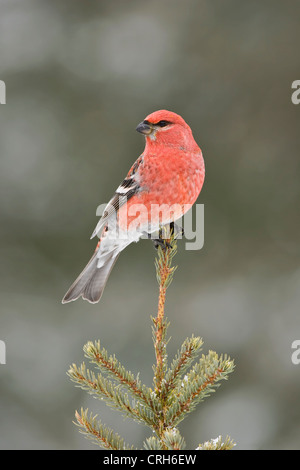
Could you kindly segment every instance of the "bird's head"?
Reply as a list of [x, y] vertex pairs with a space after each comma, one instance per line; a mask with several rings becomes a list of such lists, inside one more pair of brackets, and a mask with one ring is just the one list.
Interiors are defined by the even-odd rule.
[[145, 135], [146, 141], [166, 145], [179, 145], [185, 148], [188, 142], [192, 140], [193, 141], [191, 129], [189, 127], [181, 116], [173, 112], [165, 110], [159, 110], [150, 114], [137, 126], [136, 130]]

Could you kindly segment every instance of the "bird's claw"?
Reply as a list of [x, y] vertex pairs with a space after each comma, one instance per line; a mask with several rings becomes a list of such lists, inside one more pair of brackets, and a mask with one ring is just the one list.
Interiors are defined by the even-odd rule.
[[155, 249], [158, 249], [160, 246], [165, 252], [167, 248], [168, 248], [172, 249], [173, 247], [167, 240], [160, 238], [156, 239], [153, 239], [153, 241]]

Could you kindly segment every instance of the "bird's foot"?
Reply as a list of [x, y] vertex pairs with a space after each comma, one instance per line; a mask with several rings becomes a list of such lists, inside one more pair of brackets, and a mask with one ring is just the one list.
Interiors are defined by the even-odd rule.
[[161, 238], [157, 238], [152, 240], [154, 244], [154, 246], [156, 250], [160, 247], [164, 250], [162, 251], [166, 251], [167, 247], [168, 248], [172, 249], [174, 247], [165, 239]]

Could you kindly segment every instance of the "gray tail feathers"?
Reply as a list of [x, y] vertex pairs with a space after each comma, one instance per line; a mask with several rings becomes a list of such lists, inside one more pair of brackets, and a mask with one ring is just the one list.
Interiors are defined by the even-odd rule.
[[99, 259], [94, 252], [94, 254], [87, 265], [69, 289], [63, 298], [62, 303], [66, 303], [78, 299], [80, 296], [91, 303], [97, 303], [100, 299], [109, 276], [118, 256], [115, 252], [112, 252], [110, 256], [105, 260], [105, 264], [98, 268], [97, 266]]

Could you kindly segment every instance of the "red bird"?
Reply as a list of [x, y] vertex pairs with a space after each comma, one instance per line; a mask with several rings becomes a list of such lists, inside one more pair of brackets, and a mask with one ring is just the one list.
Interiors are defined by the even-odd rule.
[[145, 150], [135, 162], [107, 205], [97, 226], [91, 238], [98, 234], [99, 240], [95, 252], [87, 265], [65, 295], [62, 302], [66, 303], [78, 299], [80, 296], [91, 303], [97, 303], [101, 297], [109, 275], [121, 251], [133, 241], [137, 242], [143, 235], [147, 234], [149, 238], [163, 226], [171, 223], [180, 218], [195, 202], [201, 190], [204, 181], [205, 171], [204, 163], [201, 151], [194, 139], [191, 130], [182, 117], [172, 111], [160, 110], [149, 115], [137, 126], [136, 130], [145, 135], [146, 141]]

